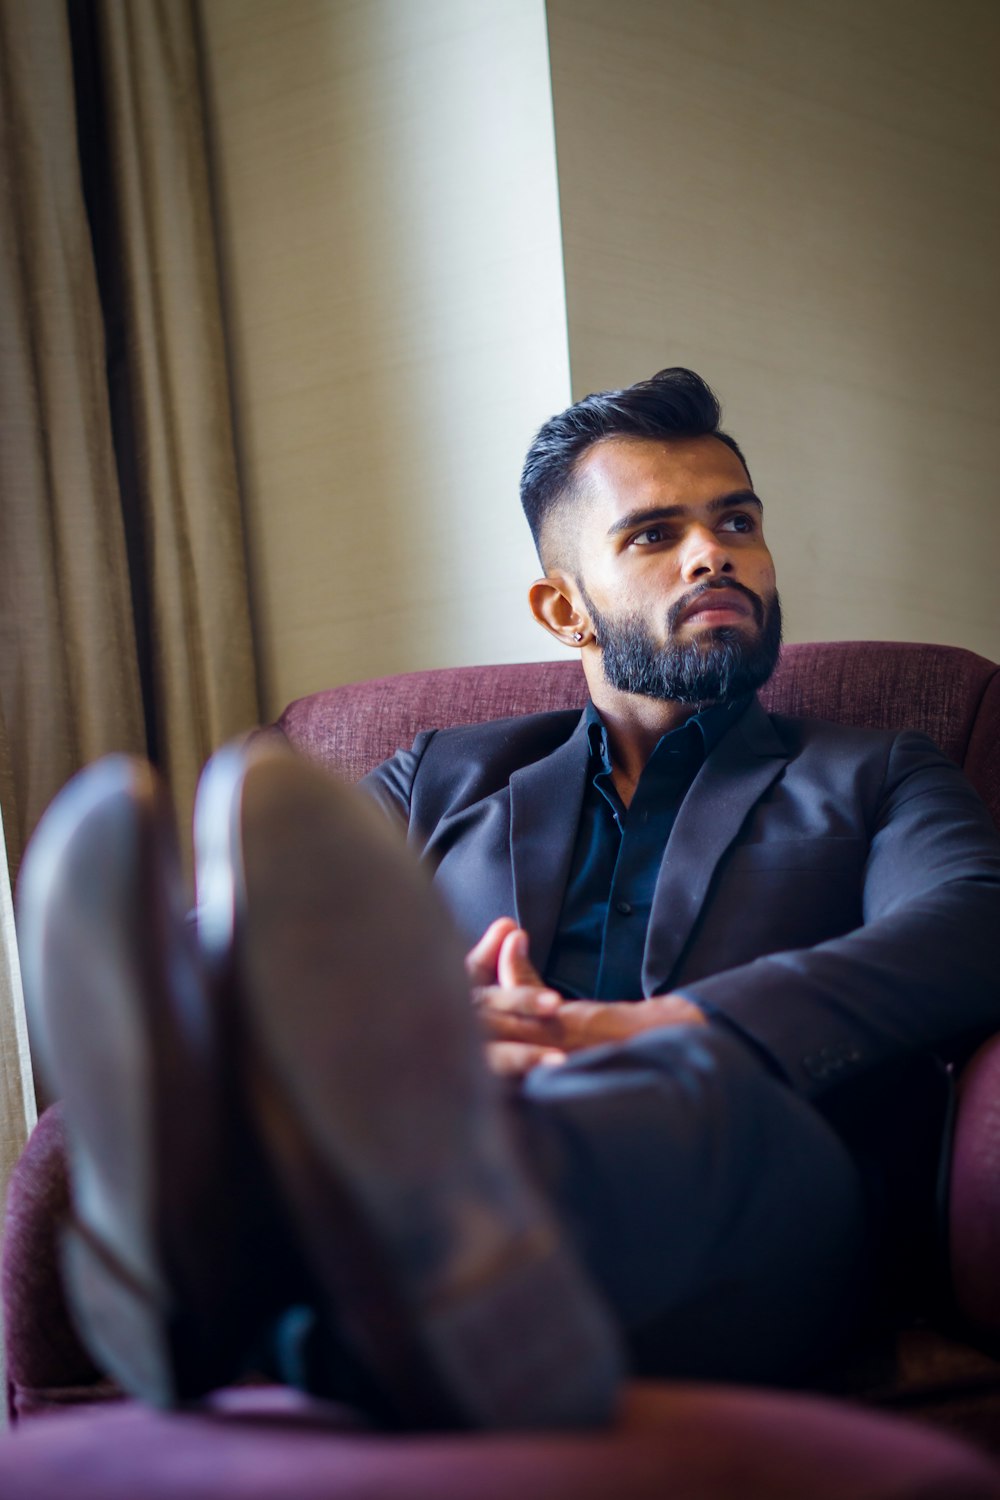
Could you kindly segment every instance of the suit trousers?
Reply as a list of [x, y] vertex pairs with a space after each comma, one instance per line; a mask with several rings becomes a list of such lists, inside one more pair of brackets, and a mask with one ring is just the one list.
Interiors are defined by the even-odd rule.
[[581, 1054], [558, 1067], [536, 1067], [510, 1105], [523, 1156], [623, 1327], [634, 1370], [649, 1375], [778, 1382], [801, 1378], [836, 1355], [855, 1332], [868, 1304], [875, 1259], [870, 1198], [855, 1159], [819, 1112], [770, 1071], [751, 1047], [718, 1025], [666, 1029]]
[[[653, 1031], [623, 1045], [594, 1048], [556, 1068], [538, 1067], [504, 1098], [516, 1149], [622, 1328], [631, 1369], [639, 1375], [780, 1384], [801, 1381], [831, 1362], [850, 1342], [870, 1304], [875, 1258], [870, 1195], [854, 1158], [821, 1114], [768, 1069], [754, 1048], [711, 1024]], [[319, 1396], [350, 1401], [391, 1422], [378, 1389], [338, 1334], [310, 1305], [291, 1308], [271, 1330], [254, 1366]]]

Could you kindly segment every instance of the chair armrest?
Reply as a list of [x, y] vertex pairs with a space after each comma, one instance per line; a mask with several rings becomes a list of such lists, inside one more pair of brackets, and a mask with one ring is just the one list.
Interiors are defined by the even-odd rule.
[[949, 1215], [950, 1260], [953, 1291], [957, 1308], [972, 1330], [989, 1346], [1000, 1350], [1000, 1133], [1000, 1034], [984, 1043], [962, 1071], [958, 1088], [959, 1097], [952, 1151]]
[[2, 1301], [10, 1417], [119, 1394], [103, 1376], [77, 1337], [63, 1293], [59, 1259], [59, 1231], [70, 1207], [65, 1136], [60, 1104], [53, 1105], [41, 1116], [9, 1181], [2, 1262]]

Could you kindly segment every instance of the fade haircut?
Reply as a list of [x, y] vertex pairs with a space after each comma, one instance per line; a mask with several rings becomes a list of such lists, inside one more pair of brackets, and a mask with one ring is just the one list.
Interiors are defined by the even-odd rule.
[[747, 468], [742, 452], [733, 437], [720, 430], [721, 405], [706, 381], [688, 368], [673, 366], [627, 388], [590, 394], [547, 421], [537, 433], [527, 453], [521, 477], [521, 502], [542, 564], [542, 535], [549, 517], [562, 502], [575, 498], [575, 477], [580, 460], [591, 447], [603, 439], [615, 437], [667, 440], [714, 436], [729, 447]]

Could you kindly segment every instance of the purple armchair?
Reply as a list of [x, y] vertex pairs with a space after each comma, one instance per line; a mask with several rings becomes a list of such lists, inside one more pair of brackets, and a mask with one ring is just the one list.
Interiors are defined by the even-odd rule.
[[[794, 1496], [1000, 1496], [1000, 1464], [941, 1434], [943, 1426], [1000, 1452], [1000, 1173], [1000, 1041], [999, 1037], [984, 1046], [962, 1074], [949, 1203], [950, 1277], [939, 1326], [904, 1329], [895, 1343], [840, 1380], [842, 1390], [876, 1405], [895, 1407], [923, 1418], [919, 1426], [820, 1397], [654, 1382], [629, 1386], [619, 1423], [609, 1432], [587, 1435], [386, 1438], [367, 1431], [359, 1415], [265, 1389], [224, 1393], [212, 1421], [203, 1414], [153, 1414], [120, 1399], [80, 1346], [67, 1316], [59, 1282], [56, 1227], [68, 1201], [59, 1106], [43, 1115], [11, 1183], [3, 1271], [3, 1299], [10, 1411], [20, 1431], [0, 1444], [0, 1494], [49, 1497], [71, 1485], [76, 1500], [100, 1496], [240, 1497], [422, 1497], [460, 1495], [561, 1497], [696, 1495]], [[847, 643], [787, 647], [775, 678], [762, 695], [770, 709], [867, 725], [916, 727], [930, 734], [966, 771], [1000, 825], [1000, 668], [966, 650], [909, 644]], [[586, 685], [576, 662], [430, 671], [337, 688], [290, 704], [276, 726], [303, 752], [354, 780], [424, 727], [468, 722], [583, 703]]]

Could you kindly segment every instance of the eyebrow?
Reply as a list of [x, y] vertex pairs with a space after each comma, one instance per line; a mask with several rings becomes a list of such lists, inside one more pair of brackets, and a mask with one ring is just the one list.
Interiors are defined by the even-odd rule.
[[[615, 537], [627, 530], [678, 518], [690, 513], [691, 507], [679, 505], [654, 507], [630, 512], [612, 524], [607, 533], [608, 537]], [[764, 508], [759, 497], [751, 490], [740, 490], [716, 498], [708, 502], [707, 509], [710, 514], [741, 506], [752, 505], [762, 512]]]

